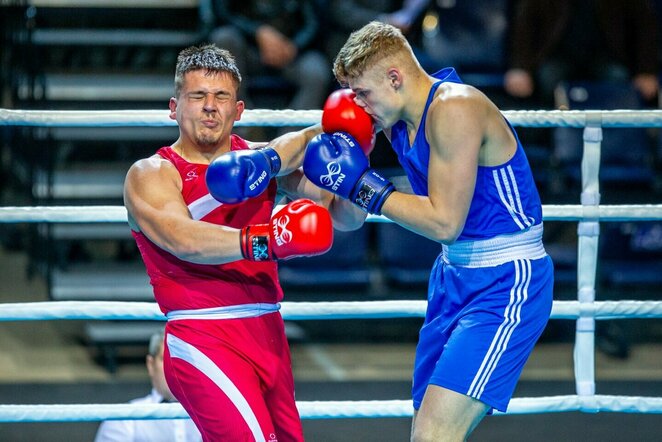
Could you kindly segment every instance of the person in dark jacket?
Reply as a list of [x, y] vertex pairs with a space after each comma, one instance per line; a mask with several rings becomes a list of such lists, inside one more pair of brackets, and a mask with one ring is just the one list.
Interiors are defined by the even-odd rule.
[[[248, 78], [267, 75], [281, 77], [292, 85], [295, 90], [292, 100], [286, 105], [293, 109], [320, 109], [330, 89], [332, 77], [330, 62], [324, 54], [315, 48], [314, 43], [320, 29], [319, 17], [313, 0], [274, 0], [269, 2], [250, 0], [214, 0], [213, 4], [218, 26], [211, 32], [209, 39], [218, 46], [226, 49], [235, 55], [237, 66]], [[239, 96], [250, 103], [251, 99], [244, 87], [239, 92]]]
[[553, 104], [553, 90], [561, 80], [631, 80], [645, 101], [653, 102], [659, 90], [658, 72], [658, 26], [655, 9], [649, 0], [559, 0], [555, 1], [531, 0], [519, 0], [515, 5], [512, 20], [511, 60], [505, 78], [505, 88], [512, 96], [525, 98], [536, 95], [544, 108]]

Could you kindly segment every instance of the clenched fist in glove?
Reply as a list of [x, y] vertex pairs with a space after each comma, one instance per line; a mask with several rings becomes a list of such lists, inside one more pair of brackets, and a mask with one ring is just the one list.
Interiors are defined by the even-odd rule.
[[326, 252], [331, 248], [333, 241], [333, 229], [331, 217], [327, 209], [307, 199], [300, 199], [289, 203], [272, 216], [269, 224], [261, 224], [244, 227], [241, 232], [241, 249], [243, 257], [248, 260], [261, 261], [278, 259], [283, 260], [295, 257], [320, 255]]
[[228, 152], [216, 158], [210, 164], [205, 175], [207, 187], [210, 193], [216, 200], [226, 204], [235, 204], [259, 195], [267, 189], [270, 179], [277, 175], [280, 170], [281, 162], [279, 155], [274, 149], [268, 147], [258, 150], [239, 150]]
[[333, 134], [322, 133], [316, 136], [309, 142], [304, 156], [303, 167], [305, 176], [316, 185], [351, 201], [367, 212], [373, 214], [380, 214], [382, 206], [388, 197], [395, 189], [391, 183], [369, 167], [368, 160], [351, 135], [343, 132], [337, 132]]
[[354, 102], [355, 94], [351, 89], [341, 89], [333, 92], [327, 99], [323, 108], [322, 119], [322, 127], [325, 133], [344, 132], [349, 133], [356, 140], [367, 157], [371, 153], [375, 145], [375, 128], [371, 117], [364, 110]]

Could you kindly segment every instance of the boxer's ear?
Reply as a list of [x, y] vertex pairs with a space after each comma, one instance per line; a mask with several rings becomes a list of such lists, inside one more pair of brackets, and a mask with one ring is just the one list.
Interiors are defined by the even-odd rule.
[[396, 91], [401, 86], [402, 82], [402, 78], [400, 73], [399, 70], [395, 69], [396, 68], [392, 68], [388, 70], [388, 76], [391, 87], [393, 87]]
[[173, 97], [171, 97], [169, 101], [169, 107], [170, 111], [169, 118], [173, 120], [176, 120], [176, 115], [177, 99]]

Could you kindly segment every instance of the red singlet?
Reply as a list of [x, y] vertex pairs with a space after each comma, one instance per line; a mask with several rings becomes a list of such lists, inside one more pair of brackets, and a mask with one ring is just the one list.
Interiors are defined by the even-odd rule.
[[[132, 231], [144, 260], [157, 303], [169, 319], [166, 328], [166, 349], [164, 357], [164, 368], [169, 387], [197, 425], [205, 441], [303, 441], [303, 434], [300, 419], [294, 400], [294, 387], [288, 342], [285, 335], [283, 321], [276, 304], [284, 297], [278, 279], [276, 263], [241, 260], [221, 265], [203, 265], [182, 261], [151, 242], [143, 233]], [[206, 164], [190, 164], [169, 147], [163, 147], [156, 153], [169, 161], [179, 170], [183, 185], [182, 195], [193, 219], [236, 228], [269, 222], [276, 195], [276, 184], [273, 180], [263, 194], [239, 204], [223, 205], [210, 196], [205, 183]], [[246, 141], [232, 134], [231, 150], [248, 149]]]

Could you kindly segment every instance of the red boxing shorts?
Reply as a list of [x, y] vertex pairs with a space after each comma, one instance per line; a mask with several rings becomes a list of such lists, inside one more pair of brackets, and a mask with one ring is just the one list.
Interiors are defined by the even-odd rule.
[[[164, 370], [169, 387], [197, 426], [205, 441], [303, 441], [303, 430], [294, 397], [294, 385], [289, 348], [284, 329], [284, 324], [275, 304], [271, 310], [261, 310], [263, 304], [207, 309], [201, 319], [189, 319], [196, 314], [169, 318], [166, 328], [166, 346], [164, 356]], [[246, 315], [247, 308], [255, 310], [253, 315]]]

